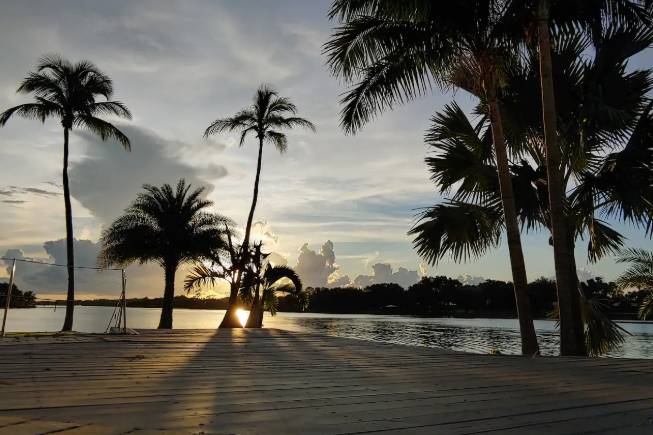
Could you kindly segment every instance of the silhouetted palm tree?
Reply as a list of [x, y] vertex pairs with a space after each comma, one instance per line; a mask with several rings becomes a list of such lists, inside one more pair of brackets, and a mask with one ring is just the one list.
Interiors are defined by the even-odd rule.
[[[564, 35], [556, 40], [557, 50], [554, 54], [556, 83], [564, 96], [558, 107], [561, 117], [559, 128], [564, 157], [565, 189], [570, 186], [567, 215], [572, 253], [577, 239], [588, 238], [588, 260], [592, 262], [617, 251], [624, 238], [596, 215], [602, 215], [644, 227], [648, 233], [653, 232], [653, 156], [653, 118], [647, 96], [652, 86], [650, 70], [630, 70], [627, 60], [653, 43], [653, 33], [624, 28], [607, 28], [593, 57], [581, 57], [588, 47], [587, 39]], [[502, 226], [494, 164], [488, 137], [487, 117], [474, 126], [457, 105], [451, 104], [433, 118], [434, 124], [427, 135], [427, 141], [438, 153], [426, 159], [435, 181], [444, 194], [456, 189], [452, 201], [427, 209], [411, 233], [416, 235], [415, 244], [421, 255], [437, 260], [449, 252], [456, 261], [469, 256], [478, 256], [497, 244]], [[537, 53], [532, 53], [525, 66], [507, 73], [507, 87], [503, 105], [509, 139], [515, 160], [511, 164], [511, 176], [516, 195], [516, 204], [522, 227], [528, 229], [545, 228], [551, 232], [545, 158], [541, 150], [542, 132], [540, 114], [530, 109], [538, 102], [539, 96], [532, 84], [538, 81]], [[590, 354], [603, 353], [623, 341], [619, 328], [599, 311], [600, 306], [590, 299], [581, 298], [581, 319], [585, 320], [585, 346]], [[604, 87], [612, 92], [599, 92]], [[635, 192], [631, 186], [640, 186]]]
[[617, 261], [621, 263], [631, 263], [631, 266], [622, 274], [616, 280], [617, 285], [622, 289], [627, 289], [636, 288], [642, 290], [648, 290], [649, 294], [643, 300], [639, 310], [639, 316], [644, 321], [649, 315], [653, 313], [653, 253], [642, 249], [636, 249], [632, 248], [622, 251]]
[[350, 82], [359, 80], [341, 101], [345, 105], [340, 122], [347, 132], [353, 133], [383, 110], [425, 94], [433, 81], [444, 87], [458, 86], [464, 76], [468, 88], [486, 104], [490, 119], [505, 224], [522, 342], [522, 353], [530, 356], [539, 351], [531, 314], [527, 291], [527, 278], [508, 164], [508, 156], [498, 96], [501, 87], [502, 73], [517, 47], [513, 41], [514, 17], [506, 14], [501, 2], [496, 0], [435, 3], [427, 0], [400, 2], [381, 0], [335, 0], [329, 16], [340, 16], [345, 21], [332, 36], [325, 48], [333, 72]]
[[[130, 150], [130, 141], [120, 130], [110, 123], [99, 117], [109, 115], [132, 119], [129, 111], [120, 101], [108, 101], [113, 96], [113, 85], [111, 80], [92, 63], [84, 60], [74, 64], [58, 56], [47, 56], [40, 59], [35, 72], [31, 72], [19, 85], [17, 93], [33, 94], [36, 101], [32, 103], [22, 104], [11, 108], [0, 114], [0, 126], [4, 125], [14, 115], [45, 122], [46, 118], [56, 118], [60, 120], [64, 134], [63, 167], [63, 189], [65, 209], [68, 280], [66, 313], [62, 331], [72, 330], [74, 305], [74, 242], [68, 173], [69, 131], [75, 128], [86, 129], [106, 140], [112, 138], [120, 142], [126, 150]], [[104, 97], [107, 101], [95, 101], [99, 97]]]
[[[292, 294], [298, 297], [302, 303], [304, 297], [301, 280], [295, 271], [287, 266], [273, 265], [266, 261], [267, 255], [260, 253], [260, 244], [255, 253], [259, 259], [253, 261], [247, 271], [240, 292], [241, 300], [251, 303], [251, 309], [245, 328], [262, 328], [263, 314], [265, 310], [269, 310], [272, 315], [276, 314], [278, 302], [277, 292]], [[290, 282], [285, 284], [278, 283], [285, 280]]]
[[257, 204], [262, 161], [263, 147], [265, 143], [272, 144], [281, 154], [287, 150], [287, 136], [281, 131], [297, 127], [307, 128], [314, 131], [315, 127], [311, 122], [303, 118], [296, 116], [297, 108], [288, 98], [279, 96], [276, 90], [266, 85], [262, 85], [255, 94], [253, 104], [249, 107], [242, 110], [232, 117], [216, 120], [207, 128], [204, 134], [205, 137], [222, 132], [240, 132], [240, 138], [239, 145], [243, 145], [248, 135], [252, 133], [258, 140], [259, 144], [256, 173], [252, 201], [247, 221], [239, 259], [240, 265], [236, 272], [236, 277], [231, 287], [229, 306], [220, 327], [234, 328], [242, 326], [236, 315], [236, 304], [244, 267], [248, 263], [249, 242], [255, 209]]
[[226, 232], [231, 222], [227, 218], [204, 211], [213, 203], [200, 197], [205, 188], [200, 188], [190, 192], [191, 185], [186, 185], [182, 178], [174, 190], [168, 183], [160, 187], [143, 185], [145, 192], [138, 195], [136, 199], [112, 225], [104, 231], [101, 238], [102, 248], [99, 259], [101, 264], [110, 265], [124, 265], [136, 262], [143, 263], [156, 262], [164, 269], [165, 283], [162, 309], [159, 328], [172, 328], [175, 274], [179, 266], [186, 262], [213, 257], [227, 247]]
[[543, 119], [544, 141], [550, 209], [550, 215], [558, 295], [560, 304], [561, 346], [562, 354], [573, 355], [582, 354], [582, 326], [580, 322], [580, 310], [576, 290], [573, 251], [570, 250], [572, 236], [567, 232], [568, 223], [565, 216], [566, 198], [564, 173], [560, 170], [563, 159], [560, 147], [556, 139], [558, 133], [553, 68], [551, 57], [552, 47], [550, 37], [550, 28], [582, 28], [596, 41], [601, 41], [605, 24], [647, 27], [651, 25], [650, 0], [520, 0], [511, 2], [510, 14], [523, 17], [527, 36], [532, 28], [536, 28], [539, 58], [542, 114]]

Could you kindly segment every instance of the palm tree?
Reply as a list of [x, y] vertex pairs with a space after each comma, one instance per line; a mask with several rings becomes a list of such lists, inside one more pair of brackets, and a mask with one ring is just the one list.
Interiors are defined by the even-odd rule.
[[172, 329], [175, 275], [179, 266], [186, 262], [212, 257], [226, 249], [225, 233], [231, 223], [226, 217], [205, 212], [212, 202], [201, 198], [204, 187], [190, 192], [191, 186], [181, 179], [174, 190], [168, 183], [160, 187], [143, 185], [145, 192], [139, 194], [134, 202], [126, 209], [124, 214], [113, 222], [109, 228], [104, 231], [101, 238], [102, 248], [99, 258], [101, 265], [124, 265], [136, 262], [142, 263], [157, 262], [164, 270], [165, 282], [162, 311], [158, 329]]
[[[249, 325], [249, 318], [247, 327], [262, 328], [263, 316], [264, 311], [269, 311], [272, 316], [276, 315], [278, 308], [278, 293], [283, 293], [293, 296], [298, 299], [301, 309], [304, 309], [306, 304], [306, 295], [303, 290], [301, 280], [294, 270], [286, 266], [269, 266], [265, 270], [262, 281], [263, 290], [257, 311], [257, 317], [252, 319], [257, 321]], [[277, 284], [284, 280], [289, 281], [289, 283]]]
[[616, 280], [617, 285], [622, 289], [636, 288], [642, 290], [648, 290], [649, 292], [642, 302], [639, 311], [639, 317], [644, 321], [653, 311], [653, 252], [646, 251], [642, 249], [636, 249], [632, 248], [623, 251], [618, 258], [617, 262], [624, 263], [631, 263], [631, 266], [621, 275]]
[[[109, 101], [113, 94], [113, 85], [111, 79], [103, 73], [91, 62], [84, 60], [74, 64], [58, 55], [41, 57], [35, 72], [31, 72], [20, 84], [17, 93], [34, 94], [35, 102], [23, 104], [8, 109], [0, 115], [0, 128], [14, 115], [43, 122], [48, 118], [56, 118], [60, 120], [64, 132], [63, 167], [63, 188], [65, 209], [68, 282], [66, 312], [62, 331], [72, 330], [75, 295], [74, 290], [74, 242], [68, 172], [69, 132], [74, 128], [86, 129], [100, 136], [102, 140], [115, 139], [126, 149], [130, 150], [130, 141], [118, 128], [99, 117], [109, 115], [131, 119], [130, 111], [120, 101]], [[101, 96], [107, 101], [95, 101]]]
[[512, 2], [511, 15], [524, 17], [523, 26], [529, 30], [536, 26], [539, 57], [542, 114], [544, 134], [544, 146], [546, 161], [552, 235], [557, 288], [560, 306], [561, 346], [564, 355], [581, 355], [583, 351], [579, 299], [575, 287], [575, 269], [572, 271], [573, 253], [570, 249], [572, 237], [567, 230], [569, 224], [565, 216], [566, 198], [564, 175], [561, 170], [562, 158], [560, 146], [556, 143], [558, 118], [556, 108], [551, 51], [550, 29], [552, 24], [558, 28], [566, 26], [583, 28], [596, 41], [600, 41], [602, 34], [601, 30], [607, 22], [616, 25], [651, 26], [650, 0], [521, 0]]
[[[276, 293], [280, 292], [294, 295], [302, 301], [304, 297], [301, 280], [295, 271], [287, 266], [273, 265], [266, 261], [267, 255], [260, 253], [260, 243], [256, 250], [258, 260], [253, 261], [244, 278], [240, 293], [242, 300], [251, 303], [251, 308], [247, 323], [245, 327], [250, 328], [262, 328], [263, 312], [268, 309], [272, 315], [276, 314], [278, 301]], [[289, 283], [277, 285], [281, 281], [289, 281]]]
[[[577, 239], [588, 238], [588, 260], [593, 262], [619, 250], [624, 238], [597, 216], [606, 216], [643, 227], [649, 234], [653, 232], [653, 151], [650, 145], [653, 137], [653, 113], [647, 95], [653, 84], [648, 70], [629, 70], [627, 60], [653, 43], [653, 33], [611, 27], [605, 30], [593, 58], [581, 57], [588, 47], [586, 39], [571, 35], [558, 35], [554, 53], [556, 82], [564, 97], [558, 106], [563, 122], [559, 122], [560, 140], [564, 153], [565, 192], [573, 186], [566, 201], [572, 254]], [[457, 105], [453, 104], [434, 117], [434, 125], [427, 135], [427, 141], [438, 153], [426, 159], [434, 179], [445, 194], [456, 187], [452, 201], [426, 210], [412, 232], [419, 254], [437, 259], [449, 252], [455, 259], [480, 255], [497, 244], [502, 222], [498, 207], [498, 187], [496, 183], [494, 161], [488, 139], [486, 115], [474, 126]], [[523, 228], [551, 230], [546, 174], [546, 160], [541, 151], [542, 131], [540, 114], [530, 109], [537, 104], [539, 97], [532, 84], [538, 80], [537, 53], [532, 53], [523, 69], [518, 68], [507, 74], [507, 88], [503, 106], [512, 149], [518, 151], [511, 165], [512, 183], [515, 189], [518, 214]], [[595, 300], [581, 298], [581, 318], [585, 324], [585, 348], [592, 355], [603, 353], [622, 342], [619, 328], [602, 314]], [[575, 259], [572, 255], [572, 268], [576, 270]], [[612, 92], [598, 92], [602, 87]], [[641, 186], [635, 192], [631, 186]]]
[[354, 133], [367, 122], [383, 110], [425, 94], [435, 82], [446, 88], [457, 85], [463, 76], [473, 77], [472, 92], [481, 98], [489, 113], [499, 186], [508, 243], [512, 273], [522, 341], [522, 354], [533, 355], [539, 351], [532, 319], [527, 291], [527, 278], [508, 163], [508, 156], [499, 101], [503, 71], [517, 47], [512, 42], [512, 16], [505, 14], [502, 0], [468, 1], [436, 5], [430, 1], [395, 2], [384, 0], [334, 0], [330, 14], [332, 18], [337, 16], [346, 21], [335, 32], [324, 48], [334, 74], [350, 82], [359, 80], [343, 99], [341, 123], [346, 132]]
[[297, 108], [288, 98], [279, 96], [276, 90], [269, 86], [263, 84], [257, 91], [251, 106], [242, 110], [230, 118], [216, 119], [205, 131], [204, 136], [208, 137], [217, 133], [238, 131], [240, 135], [240, 147], [244, 144], [245, 140], [249, 134], [255, 135], [259, 142], [257, 166], [252, 201], [245, 228], [245, 232], [235, 279], [232, 283], [228, 308], [220, 327], [233, 328], [242, 327], [236, 315], [236, 305], [244, 267], [249, 260], [246, 255], [249, 251], [250, 233], [258, 198], [263, 149], [265, 143], [273, 144], [280, 153], [284, 153], [287, 149], [287, 137], [281, 130], [302, 127], [315, 131], [314, 125], [306, 119], [296, 116]]

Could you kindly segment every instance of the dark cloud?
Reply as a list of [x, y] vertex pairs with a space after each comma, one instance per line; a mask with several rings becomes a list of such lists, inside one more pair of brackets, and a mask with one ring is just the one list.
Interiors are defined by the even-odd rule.
[[206, 187], [205, 195], [208, 195], [214, 187], [211, 181], [225, 176], [227, 172], [225, 167], [213, 164], [202, 166], [192, 166], [181, 161], [180, 150], [187, 150], [193, 147], [181, 141], [165, 139], [153, 132], [134, 126], [120, 126], [121, 130], [129, 137], [132, 145], [131, 152], [125, 150], [116, 143], [104, 142], [99, 138], [87, 133], [80, 133], [76, 136], [87, 144], [87, 152], [82, 160], [73, 164], [70, 171], [71, 187], [71, 194], [96, 216], [102, 223], [108, 223], [120, 215], [142, 189], [143, 184], [161, 185], [165, 183], [176, 184], [179, 179], [183, 178], [195, 187]]
[[21, 200], [2, 200], [3, 203], [10, 204], [22, 204], [26, 202], [27, 201]]

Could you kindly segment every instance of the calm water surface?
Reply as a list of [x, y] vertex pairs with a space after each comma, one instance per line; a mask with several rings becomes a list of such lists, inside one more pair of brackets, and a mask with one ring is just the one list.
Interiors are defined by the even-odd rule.
[[[315, 314], [311, 313], [280, 313], [272, 318], [266, 313], [265, 327], [278, 328], [287, 330], [394, 343], [443, 348], [478, 353], [488, 353], [494, 349], [506, 354], [519, 354], [520, 348], [517, 319], [478, 319], [422, 318], [406, 316]], [[65, 310], [61, 307], [39, 307], [34, 309], [10, 310], [7, 322], [7, 331], [57, 331], [62, 324]], [[641, 323], [619, 323], [622, 327], [631, 333], [622, 348], [608, 355], [612, 357], [653, 358], [653, 322]], [[99, 307], [77, 306], [75, 310], [75, 330], [83, 332], [104, 332], [111, 318], [113, 307]], [[175, 309], [174, 314], [174, 327], [179, 329], [206, 328], [215, 328], [225, 312], [221, 310], [199, 310]], [[128, 327], [133, 328], [156, 328], [161, 309], [138, 308], [127, 308]], [[543, 354], [557, 355], [558, 335], [553, 321], [536, 321], [535, 326]]]

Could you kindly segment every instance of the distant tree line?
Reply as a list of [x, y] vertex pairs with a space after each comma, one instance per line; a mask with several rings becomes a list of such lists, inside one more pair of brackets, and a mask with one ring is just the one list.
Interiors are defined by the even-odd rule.
[[[422, 280], [406, 289], [396, 284], [387, 283], [371, 285], [365, 288], [344, 287], [328, 288], [307, 288], [307, 298], [306, 311], [310, 312], [351, 314], [360, 313], [378, 314], [384, 313], [438, 317], [517, 317], [514, 294], [513, 283], [495, 280], [488, 280], [475, 285], [469, 285], [445, 276], [423, 277]], [[609, 318], [637, 318], [638, 308], [648, 293], [647, 291], [635, 291], [625, 292], [619, 289], [615, 283], [605, 281], [600, 278], [595, 278], [581, 284], [586, 297], [601, 304]], [[545, 318], [553, 312], [557, 301], [555, 281], [541, 278], [528, 284], [528, 293], [534, 318]], [[290, 295], [279, 298], [279, 311], [300, 311], [297, 299]]]
[[[512, 283], [498, 280], [488, 280], [474, 285], [464, 284], [458, 280], [443, 276], [423, 277], [419, 282], [406, 289], [397, 284], [387, 283], [374, 284], [364, 288], [348, 287], [322, 288], [306, 288], [303, 301], [293, 294], [278, 296], [276, 310], [280, 312], [301, 312], [351, 314], [396, 314], [432, 317], [498, 317], [511, 318], [517, 316]], [[600, 278], [594, 278], [582, 283], [585, 297], [601, 305], [604, 312], [612, 319], [636, 319], [641, 304], [650, 294], [650, 290], [622, 291], [615, 282], [607, 282]], [[534, 318], [547, 318], [554, 312], [557, 299], [555, 281], [543, 277], [528, 284], [528, 293]], [[203, 298], [180, 295], [174, 297], [174, 308], [227, 310], [230, 298]], [[127, 307], [150, 308], [162, 308], [164, 301], [163, 297], [153, 298], [127, 298]], [[91, 306], [115, 306], [117, 299], [76, 300], [76, 305]], [[36, 296], [31, 292], [21, 292], [15, 288], [12, 298], [12, 308], [15, 301], [31, 301], [29, 306], [34, 306]], [[3, 305], [7, 284], [0, 283], [0, 300]], [[238, 300], [238, 307], [249, 309], [251, 301]], [[38, 304], [52, 304], [52, 301], [39, 301]], [[65, 304], [63, 300], [57, 303]]]
[[[36, 296], [34, 292], [30, 291], [26, 291], [24, 292], [18, 289], [17, 285], [13, 285], [12, 291], [11, 293], [10, 308], [34, 308], [36, 305]], [[7, 292], [9, 285], [8, 283], [0, 283], [0, 308], [4, 308], [6, 304], [6, 300]]]

